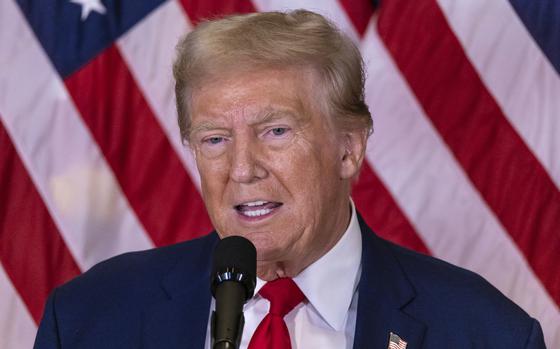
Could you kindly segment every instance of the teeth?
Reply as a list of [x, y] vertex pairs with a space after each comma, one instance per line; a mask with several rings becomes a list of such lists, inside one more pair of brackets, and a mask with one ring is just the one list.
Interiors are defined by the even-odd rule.
[[243, 204], [243, 205], [251, 207], [256, 206], [260, 206], [268, 202], [266, 201], [253, 201], [255, 202], [250, 202]]
[[271, 209], [259, 209], [261, 210], [247, 211], [240, 212], [244, 215], [250, 217], [254, 217], [266, 215], [272, 211]]

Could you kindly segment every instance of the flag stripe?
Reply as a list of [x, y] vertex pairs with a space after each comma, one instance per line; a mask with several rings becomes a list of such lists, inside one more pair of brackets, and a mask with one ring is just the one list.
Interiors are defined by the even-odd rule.
[[558, 188], [560, 188], [560, 156], [556, 153], [560, 146], [560, 117], [560, 104], [557, 99], [560, 94], [560, 77], [529, 34], [507, 1], [481, 0], [474, 2], [459, 2], [452, 0], [437, 0], [440, 6], [470, 60], [508, 119], [548, 172]]
[[2, 316], [0, 316], [0, 333], [2, 333], [1, 342], [3, 348], [17, 349], [32, 348], [37, 327], [34, 321], [11, 282], [0, 263], [0, 308], [2, 311]]
[[85, 270], [100, 261], [123, 252], [151, 248], [152, 244], [129, 207], [111, 171], [73, 105], [62, 81], [42, 49], [14, 1], [1, 1], [0, 9], [0, 65], [11, 67], [0, 74], [0, 114], [15, 146], [60, 232], [81, 270]]
[[413, 228], [379, 178], [374, 172], [366, 160], [362, 167], [358, 182], [354, 185], [352, 195], [354, 201], [357, 208], [362, 215], [367, 224], [380, 236], [401, 245], [429, 255], [430, 252], [422, 240]]
[[46, 298], [52, 289], [80, 273], [79, 269], [61, 237], [51, 217], [18, 155], [2, 123], [0, 121], [0, 171], [3, 175], [0, 178], [0, 212], [0, 260], [5, 270], [36, 322], [40, 320]]
[[557, 331], [560, 318], [558, 308], [528, 265], [524, 257], [474, 187], [426, 116], [389, 55], [372, 24], [365, 35], [363, 50], [365, 60], [368, 64], [367, 101], [374, 109], [377, 132], [370, 138], [367, 155], [376, 172], [412, 225], [435, 256], [479, 273], [533, 316], [538, 317], [549, 338]]
[[[560, 237], [556, 232], [560, 217], [560, 194], [545, 171], [512, 128], [476, 74], [447, 24], [441, 11], [434, 1], [426, 1], [420, 6], [404, 1], [395, 1], [382, 3], [378, 25], [379, 33], [427, 114], [473, 182], [513, 239], [526, 256], [528, 261], [555, 301], [560, 305], [560, 280], [551, 266], [557, 258], [555, 252], [560, 250]], [[447, 57], [443, 62], [439, 57]], [[431, 32], [424, 32], [429, 27]]]
[[199, 190], [200, 180], [192, 152], [181, 141], [176, 112], [174, 93], [174, 82], [172, 74], [172, 66], [175, 56], [175, 47], [179, 39], [189, 31], [191, 27], [178, 0], [172, 0], [165, 3], [152, 13], [144, 20], [121, 37], [117, 43], [118, 48], [147, 101], [152, 109], [157, 120], [161, 126], [179, 158], [182, 162], [194, 184]]
[[557, 71], [560, 75], [560, 2], [556, 0], [541, 0], [537, 1], [517, 0], [509, 0], [519, 17], [523, 22], [532, 36], [541, 48]]
[[80, 70], [67, 79], [65, 83], [83, 118], [103, 152], [137, 216], [156, 245], [160, 246], [186, 240], [208, 233], [212, 228], [199, 195], [154, 116], [116, 47], [111, 46]]
[[215, 0], [211, 1], [203, 0], [179, 0], [190, 19], [193, 26], [197, 24], [202, 20], [235, 13], [246, 13], [255, 12], [255, 8], [250, 0]]
[[353, 23], [355, 28], [360, 35], [363, 36], [366, 30], [374, 11], [373, 2], [372, 0], [339, 0], [342, 6]]

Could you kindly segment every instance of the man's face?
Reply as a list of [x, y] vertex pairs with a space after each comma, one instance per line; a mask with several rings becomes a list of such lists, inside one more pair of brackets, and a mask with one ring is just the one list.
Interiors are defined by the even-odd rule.
[[[358, 171], [359, 163], [354, 171], [344, 158], [348, 148], [346, 138], [336, 130], [332, 122], [315, 107], [313, 76], [308, 70], [261, 70], [256, 72], [232, 74], [208, 82], [192, 92], [191, 117], [192, 124], [190, 142], [201, 178], [202, 194], [212, 222], [221, 237], [237, 235], [246, 237], [256, 245], [260, 278], [272, 279], [283, 274], [286, 268], [296, 273], [328, 251], [336, 242], [347, 225], [349, 217], [349, 180]], [[264, 265], [276, 265], [276, 271], [262, 271]]]

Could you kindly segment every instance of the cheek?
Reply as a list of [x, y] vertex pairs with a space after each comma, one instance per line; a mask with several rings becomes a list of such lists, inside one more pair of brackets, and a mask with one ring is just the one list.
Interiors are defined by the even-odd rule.
[[303, 205], [302, 210], [306, 211], [308, 215], [316, 216], [325, 213], [323, 206], [327, 206], [336, 201], [338, 194], [336, 188], [340, 188], [336, 149], [331, 143], [323, 142], [308, 146], [306, 153], [299, 160], [291, 180], [294, 184], [295, 192], [299, 197], [300, 204]]
[[296, 200], [301, 209], [308, 211], [313, 210], [316, 203], [329, 191], [329, 187], [335, 184], [337, 178], [336, 165], [334, 156], [324, 156], [332, 153], [331, 145], [317, 142], [313, 143], [305, 139], [291, 147], [277, 156], [275, 163], [275, 168], [280, 180]]
[[207, 161], [197, 159], [197, 166], [200, 177], [202, 195], [207, 206], [217, 205], [216, 201], [221, 199], [227, 182], [227, 171], [224, 162], [219, 160]]

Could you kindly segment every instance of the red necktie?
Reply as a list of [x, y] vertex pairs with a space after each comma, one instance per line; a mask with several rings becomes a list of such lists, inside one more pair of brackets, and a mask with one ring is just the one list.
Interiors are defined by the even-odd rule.
[[261, 322], [255, 331], [249, 343], [248, 349], [291, 349], [291, 342], [287, 326], [283, 318], [287, 314], [297, 305], [303, 301], [305, 297], [294, 281], [290, 278], [280, 278], [265, 284], [258, 293], [270, 301], [270, 308], [269, 312]]

